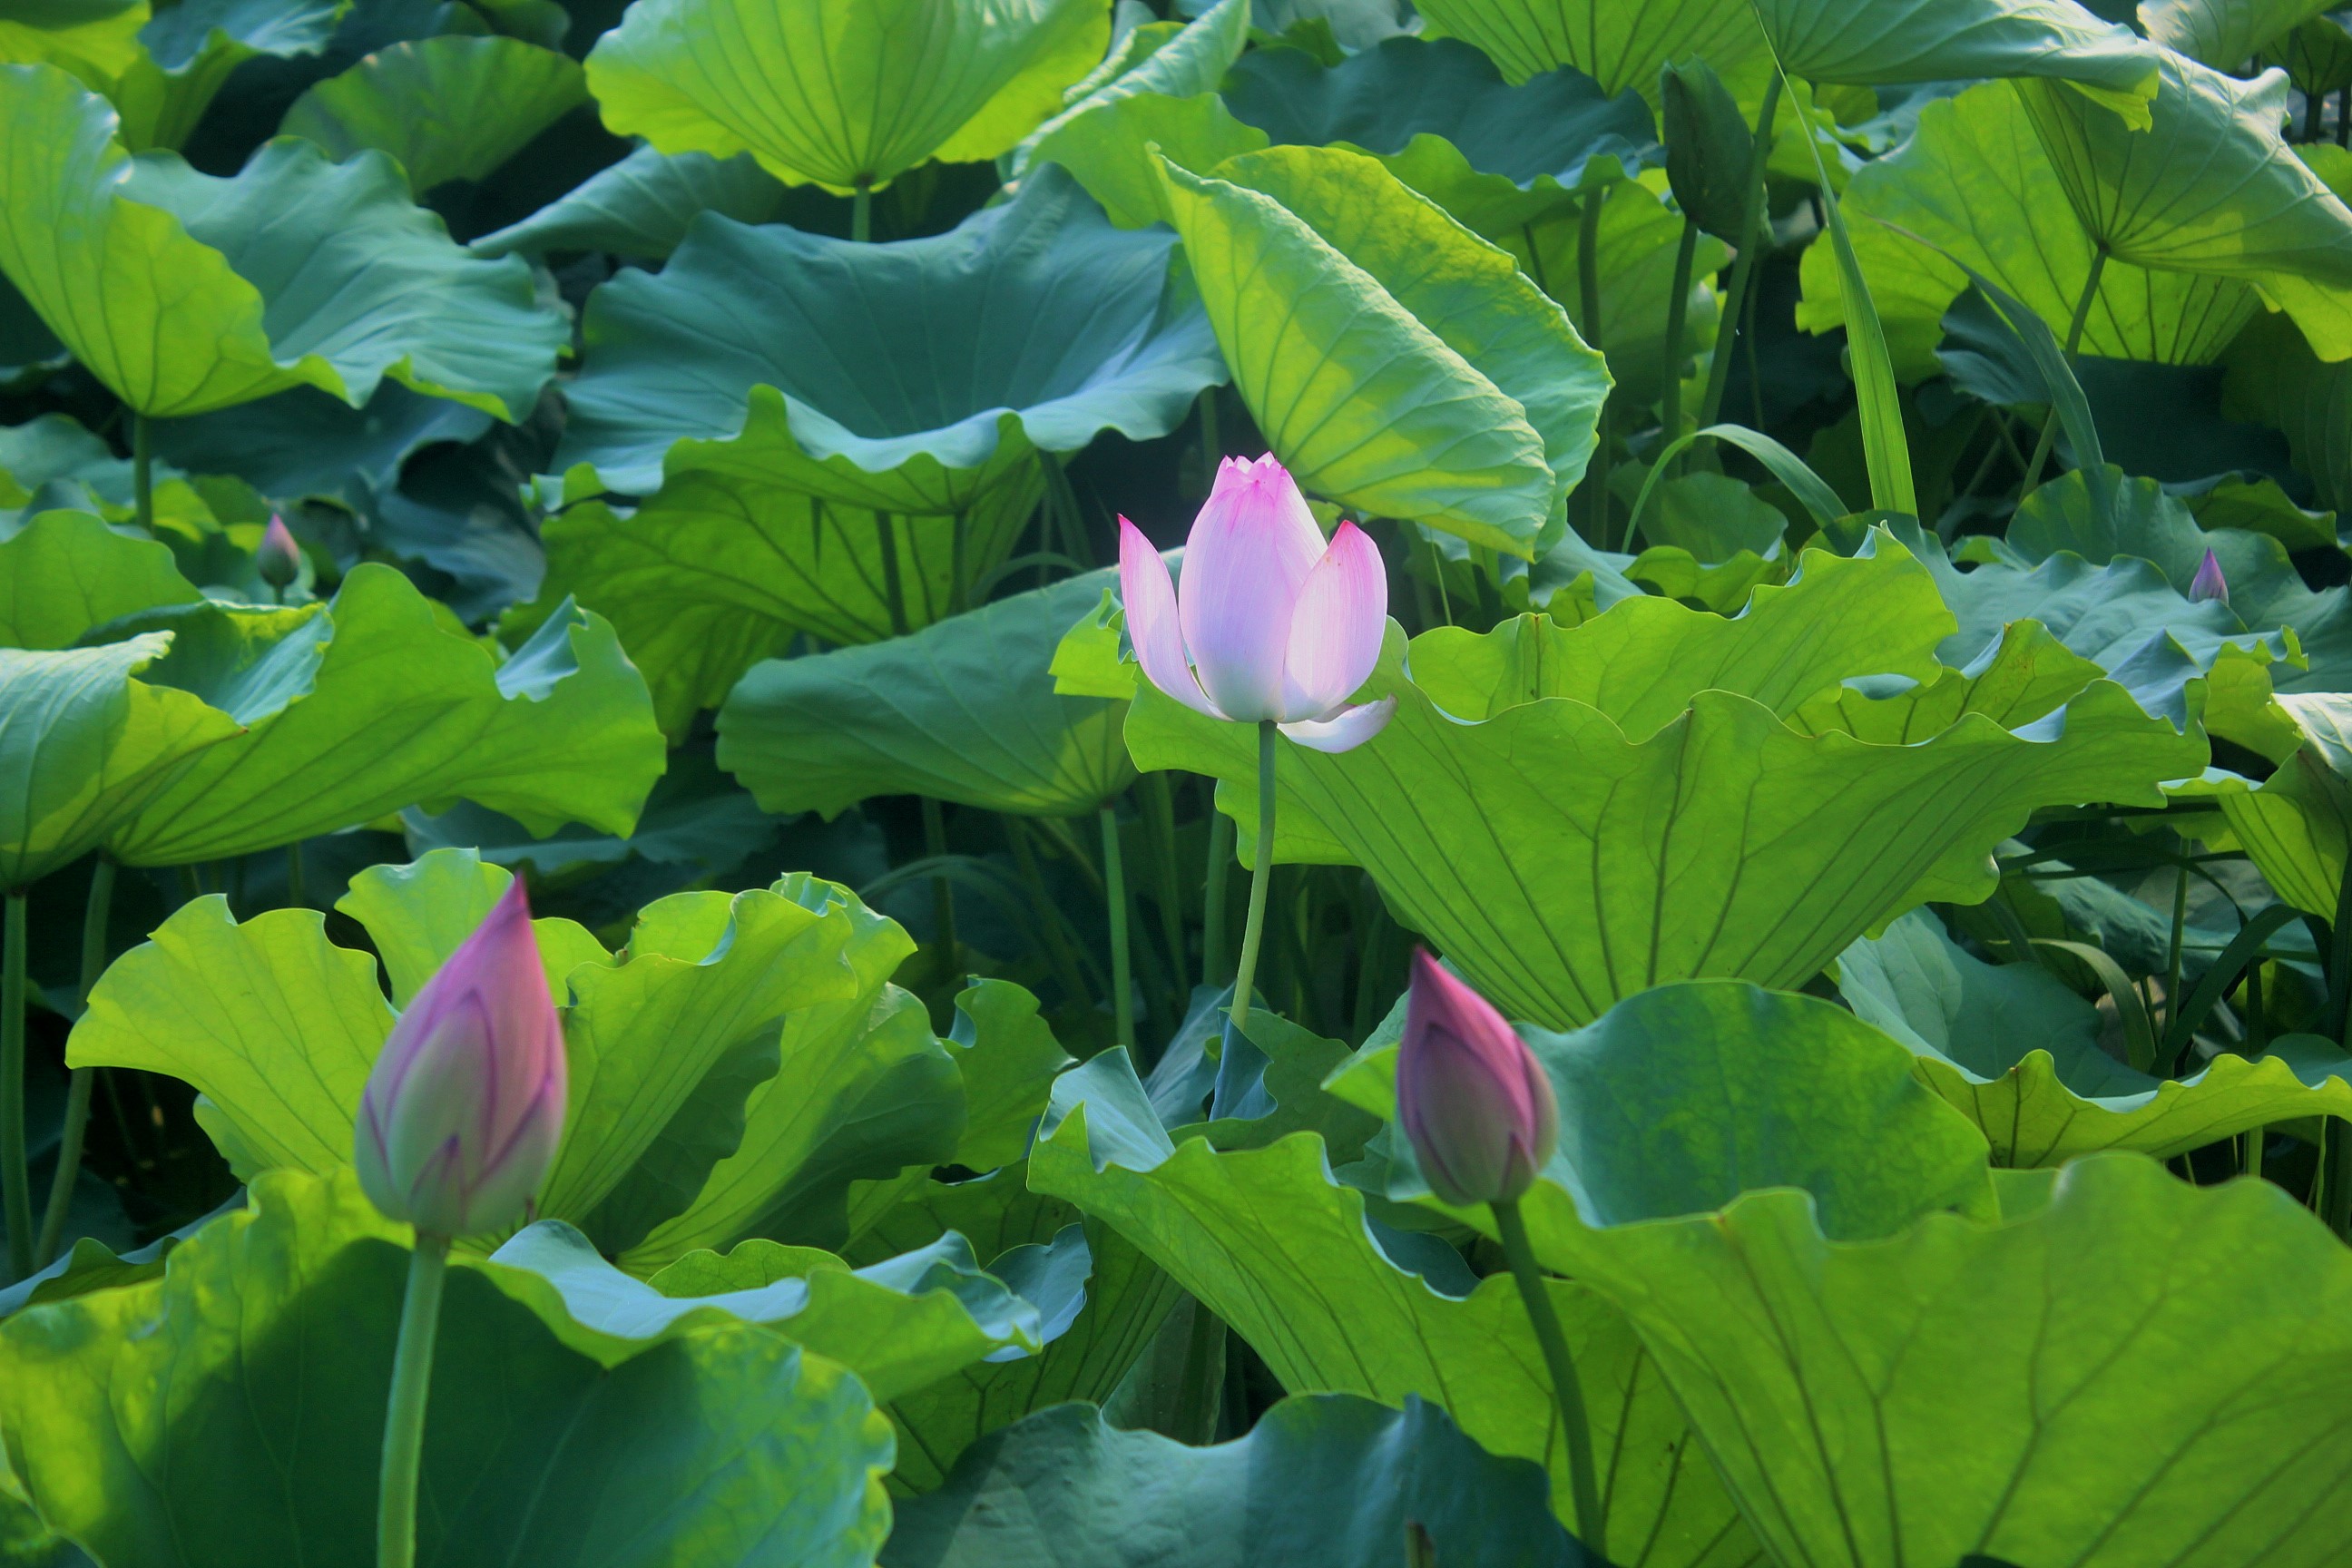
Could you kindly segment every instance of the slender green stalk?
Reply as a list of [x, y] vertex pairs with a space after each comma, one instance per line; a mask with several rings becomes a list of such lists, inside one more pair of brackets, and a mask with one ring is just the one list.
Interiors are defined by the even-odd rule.
[[[949, 973], [960, 960], [952, 884], [943, 870], [932, 879], [936, 938], [943, 974]], [[942, 806], [936, 798], [920, 796], [927, 855], [936, 859], [949, 853]]]
[[[1445, 560], [1433, 534], [1426, 537], [1432, 561], [1441, 612], [1444, 624], [1450, 626], [1454, 624], [1450, 604], [1450, 596], [1445, 579]], [[1408, 523], [1408, 527], [1417, 526]]]
[[1258, 803], [1255, 850], [1244, 937], [1236, 970], [1230, 1015], [1236, 1031], [1246, 1038], [1256, 965], [1264, 932], [1265, 916], [1273, 861], [1276, 813], [1276, 774], [1277, 728], [1273, 721], [1262, 721], [1259, 725]]
[[2243, 1137], [2241, 1167], [2242, 1173], [2258, 1178], [2263, 1175], [2265, 1149], [2266, 1130], [2264, 1126], [2258, 1125], [2247, 1131]]
[[1221, 1319], [1195, 1297], [1174, 1421], [1177, 1440], [1194, 1446], [1209, 1445], [1216, 1439], [1226, 1352], [1226, 1327]]
[[[1601, 222], [1608, 187], [1600, 185], [1586, 193], [1580, 216], [1578, 268], [1582, 334], [1589, 347], [1604, 353], [1600, 264]], [[1607, 483], [1612, 435], [1609, 407], [1605, 400], [1600, 414], [1596, 446], [1583, 481], [1588, 492], [1585, 535], [1595, 548], [1607, 548], [1609, 518]]]
[[1706, 393], [1697, 422], [1702, 427], [1717, 422], [1727, 385], [1733, 343], [1728, 339], [1742, 320], [1767, 218], [1767, 172], [1772, 143], [1772, 129], [1783, 81], [1777, 71], [1768, 84], [1758, 119], [1748, 175], [1748, 202], [1741, 226], [1743, 242], [1738, 248], [1719, 323]]
[[1115, 806], [1107, 801], [1099, 807], [1109, 925], [1109, 941], [1113, 967], [1113, 1007], [1116, 1042], [1132, 1052], [1136, 1049], [1133, 1007], [1132, 952], [1129, 945], [1129, 891], [1123, 869], [1123, 854]]
[[[2189, 868], [2185, 863], [2179, 867], [2168, 951], [2165, 1001], [2168, 1031], [2180, 1018], [2185, 1001], [2181, 994], [2184, 938], [2189, 881]], [[2183, 1056], [2187, 1054], [2189, 1044], [2185, 1039], [2182, 1043]]]
[[1181, 895], [1181, 874], [1178, 864], [1172, 794], [1166, 773], [1159, 771], [1146, 775], [1142, 782], [1153, 846], [1155, 893], [1161, 909], [1177, 1019], [1181, 1019], [1189, 992], [1185, 929]]
[[1228, 878], [1235, 858], [1236, 826], [1233, 818], [1216, 810], [1212, 803], [1206, 875], [1204, 880], [1203, 982], [1213, 986], [1222, 984], [1225, 973]]
[[[1677, 251], [1670, 293], [1664, 361], [1664, 390], [1661, 413], [1664, 439], [1670, 444], [1682, 435], [1682, 374], [1687, 314], [1698, 229], [1696, 224], [1685, 218]], [[1632, 548], [1630, 536], [1625, 547]]]
[[[2069, 328], [2063, 348], [2070, 364], [2077, 352], [2101, 279], [2108, 254], [2105, 245], [2096, 246], [2085, 282], [2071, 319]], [[2053, 402], [2030, 459], [2020, 495], [2030, 494], [2037, 486], [2059, 429], [2061, 421]]]
[[1598, 1558], [1606, 1559], [1605, 1526], [1589, 1418], [1578, 1373], [1536, 1258], [1517, 1198], [1491, 1204], [1504, 1252], [1550, 1373], [1562, 1420], [1569, 1457], [1577, 1538]]
[[859, 243], [870, 242], [872, 224], [872, 188], [870, 178], [860, 177], [854, 184], [851, 238]]
[[378, 1533], [378, 1568], [413, 1568], [415, 1553], [415, 1527], [422, 1441], [449, 1243], [446, 1237], [417, 1234], [404, 1295], [381, 1458]]
[[877, 512], [875, 516], [884, 577], [885, 597], [894, 636], [908, 635], [909, 625], [903, 588], [894, 516], [887, 512]]
[[304, 908], [307, 902], [305, 871], [302, 841], [298, 840], [287, 846], [288, 906], [293, 908]]
[[2352, 844], [2347, 844], [2345, 864], [2340, 873], [2338, 900], [2329, 931], [2327, 970], [2328, 1036], [2340, 1043], [2352, 1034]]
[[960, 510], [951, 516], [950, 574], [949, 607], [950, 614], [961, 614], [968, 606], [968, 589], [966, 580], [966, 551], [968, 524], [966, 513]]
[[[81, 1067], [72, 1070], [58, 1160], [36, 1252], [35, 1268], [46, 1267], [58, 1254], [80, 1167], [96, 1069]], [[117, 868], [114, 862], [101, 856], [94, 863], [85, 911], [80, 960], [80, 990], [84, 1006], [107, 962], [107, 932]]]
[[0, 931], [0, 1191], [5, 1191], [5, 1210], [7, 1231], [7, 1281], [12, 1283], [31, 1272], [35, 1238], [27, 1166], [25, 1100], [27, 913], [25, 891], [11, 889], [5, 896], [5, 930]]
[[154, 521], [151, 423], [144, 416], [134, 412], [131, 417], [132, 439], [133, 494], [136, 521], [141, 528], [152, 530]]

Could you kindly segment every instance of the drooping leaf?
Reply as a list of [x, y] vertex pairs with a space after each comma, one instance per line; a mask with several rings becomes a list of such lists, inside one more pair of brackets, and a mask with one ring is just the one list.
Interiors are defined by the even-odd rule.
[[1097, 572], [1003, 600], [889, 642], [756, 665], [733, 689], [719, 717], [720, 761], [773, 813], [818, 810], [829, 817], [868, 795], [918, 794], [992, 810], [1049, 816], [1086, 816], [1123, 791], [1135, 776], [1122, 739], [1123, 704], [1055, 695], [1047, 666], [1069, 623], [1102, 595], [1110, 574]]
[[779, 216], [784, 188], [748, 153], [721, 160], [699, 152], [669, 155], [645, 145], [530, 216], [473, 241], [468, 248], [477, 256], [540, 255], [559, 250], [604, 250], [645, 259], [664, 259], [683, 241], [695, 216], [709, 210], [740, 223], [761, 225]]
[[1306, 487], [1347, 505], [1442, 529], [1523, 557], [1589, 459], [1608, 378], [1599, 356], [1582, 344], [1561, 310], [1529, 283], [1504, 253], [1468, 232], [1370, 159], [1344, 150], [1277, 147], [1228, 160], [1208, 179], [1161, 163], [1167, 202], [1235, 383], [1275, 452]]
[[2162, 55], [2126, 27], [2100, 21], [2069, 0], [1752, 0], [1756, 16], [1785, 69], [1816, 83], [1874, 85], [1995, 77], [2060, 83], [2117, 123], [2145, 130]]
[[1750, 5], [1743, 0], [1683, 0], [1639, 11], [1602, 0], [1433, 0], [1416, 6], [1435, 31], [1473, 43], [1493, 58], [1510, 80], [1520, 81], [1565, 64], [1594, 79], [1612, 95], [1633, 89], [1655, 101], [1661, 68], [1674, 60], [1699, 57], [1725, 77], [1761, 79], [1766, 45]]
[[2138, 16], [2139, 25], [2152, 40], [2215, 69], [2232, 72], [2272, 48], [2304, 22], [2330, 8], [2328, 0], [2145, 0]]
[[1213, 92], [1247, 46], [1253, 12], [1253, 0], [1220, 0], [1136, 59], [1130, 58], [1139, 37], [1130, 35], [1127, 52], [1115, 51], [1072, 89], [1067, 102], [1027, 134], [1013, 153], [1014, 170], [1025, 173], [1048, 140], [1069, 145], [1098, 138], [1108, 112], [1129, 99], [1155, 96], [1181, 100]]
[[366, 148], [390, 153], [405, 171], [411, 189], [421, 195], [452, 179], [480, 180], [588, 97], [581, 67], [563, 54], [508, 37], [441, 36], [398, 45], [367, 57], [346, 71], [306, 89], [281, 121], [281, 133], [309, 138], [340, 162]]
[[974, 1446], [939, 1492], [899, 1507], [881, 1562], [892, 1568], [965, 1568], [1071, 1558], [1100, 1565], [1236, 1568], [1250, 1564], [1339, 1568], [1388, 1558], [1417, 1525], [1443, 1563], [1515, 1563], [1559, 1568], [1592, 1562], [1549, 1514], [1542, 1474], [1524, 1460], [1495, 1459], [1434, 1406], [1408, 1394], [1402, 1413], [1347, 1394], [1286, 1398], [1265, 1413], [1246, 1436], [1212, 1447], [1191, 1447], [1152, 1432], [1120, 1432], [1087, 1405], [1066, 1405], [1037, 1415]]
[[130, 160], [114, 136], [115, 118], [108, 104], [54, 67], [0, 67], [0, 121], [37, 156], [12, 161], [0, 174], [0, 268], [90, 373], [144, 416], [194, 416], [305, 384], [362, 405], [385, 375], [514, 420], [526, 411], [551, 373], [564, 322], [535, 300], [528, 269], [519, 262], [474, 260], [449, 241], [439, 219], [414, 206], [394, 164], [368, 155], [337, 166], [307, 143], [289, 140], [266, 145], [234, 180], [201, 174], [170, 153]]
[[850, 0], [781, 7], [758, 0], [656, 0], [632, 8], [590, 55], [588, 83], [615, 133], [642, 135], [662, 153], [753, 153], [773, 175], [791, 184], [817, 183], [840, 192], [883, 184], [929, 160], [976, 161], [1003, 153], [1061, 106], [1061, 93], [1101, 58], [1108, 38], [1108, 11], [1091, 0]]
[[[381, 1436], [408, 1253], [351, 1179], [278, 1172], [256, 1184], [248, 1210], [222, 1218], [173, 1251], [163, 1279], [26, 1310], [0, 1327], [0, 1432], [44, 1517], [110, 1561], [190, 1568], [271, 1568], [294, 1561], [362, 1563], [373, 1556]], [[878, 1479], [891, 1451], [887, 1429], [854, 1377], [776, 1334], [745, 1324], [709, 1324], [636, 1341], [577, 1323], [544, 1279], [495, 1264], [458, 1263], [448, 1279], [422, 1456], [418, 1550], [438, 1563], [607, 1562], [652, 1568], [711, 1553], [745, 1564], [845, 1568], [871, 1560], [888, 1527]]]

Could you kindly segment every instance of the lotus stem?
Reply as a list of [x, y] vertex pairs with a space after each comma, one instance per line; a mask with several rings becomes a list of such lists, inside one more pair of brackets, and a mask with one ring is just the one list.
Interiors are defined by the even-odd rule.
[[1591, 1429], [1579, 1375], [1535, 1256], [1517, 1198], [1490, 1204], [1507, 1259], [1550, 1374], [1560, 1412], [1568, 1452], [1578, 1540], [1597, 1558], [1606, 1559], [1605, 1527]]
[[[2095, 247], [2093, 260], [2072, 317], [2063, 351], [2070, 365], [2076, 354], [2101, 280], [2108, 252], [2103, 242]], [[2027, 468], [2020, 496], [2030, 494], [2038, 485], [2061, 423], [2054, 402], [2046, 419]]]
[[1175, 1011], [1170, 1026], [1181, 1019], [1190, 990], [1187, 976], [1187, 947], [1180, 889], [1181, 876], [1177, 858], [1172, 794], [1165, 773], [1151, 773], [1143, 779], [1153, 846], [1155, 892], [1162, 912], [1162, 922], [1169, 951]]
[[[72, 1069], [56, 1170], [37, 1248], [35, 1268], [45, 1267], [57, 1257], [79, 1172], [96, 1068], [81, 1068]], [[102, 856], [95, 861], [86, 905], [80, 959], [80, 989], [85, 1013], [90, 994], [107, 964], [107, 933], [117, 868], [112, 860]]]
[[2330, 927], [2326, 974], [2328, 1008], [2326, 1034], [2340, 1044], [2352, 1030], [2352, 840], [2347, 840], [2345, 862], [2339, 874], [2339, 895]]
[[854, 184], [851, 237], [856, 243], [871, 242], [872, 185], [870, 178], [860, 175]]
[[134, 411], [131, 416], [133, 494], [136, 521], [142, 530], [152, 531], [154, 521], [152, 489], [152, 436], [151, 424], [145, 416]]
[[1177, 1439], [1193, 1447], [1215, 1442], [1226, 1353], [1226, 1326], [1197, 1296], [1192, 1301], [1192, 1314], [1172, 1426]]
[[413, 1568], [415, 1553], [415, 1513], [424, 1426], [446, 1265], [449, 1239], [419, 1232], [416, 1236], [404, 1294], [381, 1458], [378, 1534], [378, 1568]]
[[[1682, 435], [1682, 366], [1686, 329], [1687, 308], [1699, 228], [1686, 216], [1678, 246], [1669, 300], [1664, 363], [1664, 385], [1661, 412], [1664, 438], [1669, 445]], [[1632, 550], [1631, 521], [1624, 548]]]
[[288, 906], [294, 908], [301, 908], [307, 905], [306, 885], [302, 842], [298, 840], [287, 846]]
[[1256, 964], [1262, 942], [1275, 840], [1277, 726], [1270, 720], [1259, 723], [1258, 770], [1258, 808], [1255, 858], [1244, 938], [1236, 971], [1230, 1015], [1235, 1031], [1246, 1038]]
[[[951, 973], [960, 952], [951, 882], [942, 868], [933, 876], [934, 921], [943, 974]], [[942, 805], [931, 796], [920, 797], [927, 855], [937, 861], [947, 855], [948, 848]]]
[[1116, 1043], [1134, 1052], [1133, 980], [1129, 914], [1129, 894], [1123, 868], [1123, 855], [1116, 809], [1111, 802], [1104, 802], [1098, 809], [1107, 888], [1106, 900], [1108, 908]]
[[[1586, 192], [1580, 216], [1578, 265], [1581, 321], [1585, 341], [1595, 352], [1605, 352], [1602, 333], [1600, 266], [1601, 222], [1608, 187], [1601, 185]], [[1607, 482], [1612, 436], [1609, 406], [1605, 397], [1599, 416], [1595, 448], [1583, 480], [1590, 489], [1587, 505], [1587, 535], [1594, 548], [1607, 548], [1608, 505]]]
[[27, 1168], [25, 1097], [27, 919], [26, 892], [12, 889], [5, 898], [5, 929], [0, 929], [0, 1190], [4, 1190], [8, 1256], [7, 1281], [12, 1283], [31, 1272], [35, 1238]]
[[[2180, 1016], [2184, 1003], [2181, 995], [2184, 941], [2189, 879], [2189, 867], [2185, 856], [2179, 867], [2170, 928], [2166, 973], [2166, 1012], [2168, 1030]], [[2184, 1058], [2190, 1048], [2189, 1039], [2180, 1041], [2181, 1052]]]
[[1212, 801], [1206, 876], [1204, 881], [1203, 981], [1212, 987], [1220, 984], [1224, 975], [1228, 878], [1234, 860], [1236, 828], [1234, 819], [1215, 810]]
[[1717, 422], [1727, 384], [1733, 338], [1743, 315], [1766, 221], [1767, 173], [1772, 143], [1773, 122], [1784, 81], [1777, 71], [1768, 84], [1755, 129], [1746, 212], [1741, 226], [1742, 242], [1738, 248], [1720, 320], [1722, 323], [1712, 357], [1706, 390], [1697, 422], [1702, 427]]
[[892, 631], [895, 636], [906, 636], [910, 629], [906, 605], [893, 513], [878, 511], [875, 513], [884, 579], [884, 592]]

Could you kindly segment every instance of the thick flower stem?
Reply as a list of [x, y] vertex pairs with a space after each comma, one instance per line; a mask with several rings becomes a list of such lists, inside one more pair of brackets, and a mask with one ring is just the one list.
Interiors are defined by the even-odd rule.
[[31, 1272], [35, 1238], [28, 1180], [25, 1116], [25, 1079], [27, 926], [26, 893], [10, 889], [5, 900], [5, 929], [0, 931], [0, 1190], [4, 1190], [7, 1240], [7, 1281], [12, 1283]]
[[[44, 1268], [58, 1255], [80, 1166], [95, 1070], [88, 1067], [72, 1069], [58, 1154], [34, 1264]], [[80, 960], [80, 990], [85, 1010], [90, 993], [107, 963], [107, 933], [117, 868], [113, 860], [101, 857], [95, 860], [86, 905]]]
[[866, 243], [871, 240], [872, 187], [870, 179], [860, 177], [854, 185], [851, 238], [856, 242]]
[[1742, 243], [1738, 247], [1718, 324], [1706, 389], [1697, 421], [1701, 427], [1717, 423], [1727, 384], [1737, 324], [1741, 321], [1769, 218], [1767, 208], [1767, 173], [1772, 143], [1774, 121], [1783, 82], [1777, 71], [1768, 83], [1755, 130], [1746, 210], [1741, 224]]
[[415, 1523], [423, 1434], [449, 1240], [420, 1232], [416, 1237], [404, 1301], [381, 1458], [378, 1538], [378, 1568], [413, 1568], [415, 1553]]
[[1123, 854], [1115, 805], [1106, 801], [1099, 808], [1108, 915], [1108, 935], [1113, 968], [1112, 984], [1116, 1044], [1135, 1052], [1132, 962], [1129, 936], [1129, 893], [1123, 868]]
[[1605, 1528], [1590, 1424], [1579, 1376], [1567, 1347], [1564, 1334], [1537, 1262], [1517, 1198], [1491, 1204], [1503, 1249], [1550, 1374], [1560, 1410], [1568, 1452], [1578, 1539], [1598, 1558], [1606, 1559]]
[[1261, 944], [1271, 875], [1275, 837], [1277, 725], [1272, 721], [1264, 721], [1259, 724], [1258, 802], [1255, 858], [1243, 943], [1235, 973], [1230, 1016], [1236, 1032], [1247, 1037], [1255, 971]]
[[[2076, 303], [2063, 348], [2070, 366], [2077, 352], [2092, 306], [2095, 300], [2108, 253], [2104, 244], [2097, 246], [2081, 293]], [[2039, 485], [2040, 478], [2060, 428], [2061, 419], [2053, 402], [2030, 460], [2020, 493], [2021, 497], [2030, 493]]]

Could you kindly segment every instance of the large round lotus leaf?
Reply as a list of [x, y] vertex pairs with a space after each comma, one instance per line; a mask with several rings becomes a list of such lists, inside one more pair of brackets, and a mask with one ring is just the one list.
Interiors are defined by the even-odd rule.
[[860, 245], [776, 226], [751, 228], [712, 215], [698, 219], [663, 272], [628, 271], [592, 295], [586, 315], [586, 369], [566, 393], [572, 414], [556, 465], [592, 464], [606, 486], [646, 496], [661, 488], [664, 457], [682, 439], [722, 443], [697, 466], [885, 511], [960, 511], [1035, 448], [1074, 452], [1107, 427], [1140, 441], [1167, 434], [1223, 371], [1205, 317], [1170, 280], [1170, 235], [1118, 231], [1065, 172], [1050, 168], [1025, 181], [1016, 200], [978, 212], [949, 235], [885, 245]]
[[364, 148], [383, 151], [399, 162], [419, 195], [453, 179], [480, 180], [587, 97], [581, 67], [565, 55], [510, 37], [442, 36], [401, 44], [370, 55], [341, 74], [310, 86], [285, 114], [280, 133], [308, 138], [340, 161]]
[[[2095, 246], [2067, 204], [2064, 183], [2044, 151], [2014, 87], [1990, 81], [1926, 106], [1908, 142], [1856, 171], [1841, 197], [1847, 225], [1899, 373], [1915, 381], [1937, 374], [1944, 315], [1968, 286], [1969, 267], [2033, 309], [2056, 334], [2064, 335], [2088, 278]], [[2148, 268], [2110, 256], [2084, 323], [2080, 347], [2087, 355], [2200, 365], [2218, 358], [2260, 306], [2252, 287], [2239, 279]], [[1829, 247], [1814, 246], [1803, 257], [1799, 324], [1822, 333], [1844, 325], [1843, 292]]]
[[1609, 382], [1601, 357], [1581, 342], [1562, 310], [1525, 277], [1507, 254], [1479, 238], [1368, 156], [1339, 148], [1275, 147], [1230, 158], [1205, 178], [1160, 161], [1165, 198], [1235, 382], [1275, 453], [1307, 489], [1369, 513], [1412, 521], [1525, 557], [1588, 463]]
[[828, 817], [873, 795], [919, 794], [996, 811], [1038, 816], [1086, 816], [1124, 790], [1135, 777], [1121, 734], [1126, 705], [1103, 699], [1057, 696], [1048, 667], [1064, 633], [1100, 599], [1111, 578], [1097, 572], [1004, 599], [889, 642], [755, 665], [735, 687], [719, 716], [719, 759], [772, 813], [818, 810]]
[[2324, 360], [2352, 358], [2352, 211], [2280, 135], [2288, 107], [2286, 79], [2276, 71], [2245, 81], [2168, 53], [2164, 58], [2151, 131], [2140, 132], [2046, 82], [2016, 86], [2078, 221], [2114, 258], [2147, 268], [2244, 279], [2286, 310]]
[[0, 164], [0, 268], [87, 369], [142, 415], [198, 415], [307, 383], [361, 405], [384, 376], [515, 419], [531, 407], [566, 334], [562, 316], [538, 303], [528, 268], [518, 260], [476, 260], [450, 242], [440, 219], [413, 205], [398, 168], [383, 156], [362, 155], [338, 166], [310, 144], [289, 139], [268, 143], [234, 180], [203, 175], [169, 153], [130, 159], [114, 137], [115, 111], [62, 71], [45, 66], [0, 67], [0, 132], [18, 153]]
[[1495, 60], [1507, 79], [1517, 83], [1564, 65], [1592, 78], [1611, 95], [1631, 90], [1656, 101], [1660, 71], [1668, 62], [1699, 57], [1725, 76], [1759, 77], [1767, 55], [1749, 0], [1664, 0], [1638, 7], [1610, 0], [1429, 0], [1415, 6], [1433, 32], [1471, 42]]
[[[161, 1278], [30, 1308], [0, 1326], [0, 1435], [45, 1519], [112, 1563], [175, 1568], [257, 1568], [373, 1562], [380, 1451], [411, 1237], [373, 1211], [348, 1171], [324, 1178], [283, 1171], [254, 1184], [247, 1206], [214, 1220], [173, 1250]], [[575, 1321], [551, 1284], [527, 1270], [468, 1260], [449, 1270], [422, 1448], [418, 1541], [421, 1560], [454, 1567], [593, 1562], [626, 1568], [719, 1561], [751, 1568], [855, 1568], [873, 1562], [890, 1517], [878, 1479], [889, 1463], [890, 1430], [848, 1371], [759, 1327], [706, 1321], [630, 1338]]]
[[641, 135], [663, 153], [751, 153], [777, 178], [844, 191], [881, 184], [932, 159], [977, 162], [1005, 153], [1062, 105], [1062, 92], [1100, 61], [1108, 39], [1108, 9], [1099, 0], [646, 0], [630, 7], [588, 58], [588, 81], [609, 127], [622, 135]]
[[[1395, 630], [1363, 697], [1396, 696], [1396, 715], [1376, 739], [1340, 756], [1282, 748], [1276, 858], [1361, 864], [1396, 912], [1511, 1016], [1556, 1026], [1594, 1019], [1619, 998], [1670, 980], [1722, 975], [1784, 988], [1803, 984], [1855, 937], [1927, 900], [1979, 902], [1994, 889], [1988, 853], [2042, 804], [2158, 801], [2159, 782], [2200, 771], [2208, 750], [2201, 733], [2148, 715], [2115, 682], [2095, 679], [2014, 731], [1965, 705], [1918, 737], [1878, 738], [1859, 720], [1803, 731], [1791, 721], [1813, 700], [1862, 675], [1907, 674], [1935, 692], [1946, 675], [1931, 652], [1954, 626], [1926, 571], [1884, 535], [1874, 554], [1843, 562], [1808, 552], [1797, 579], [1731, 621], [1654, 597], [1628, 600], [1572, 630], [1525, 616], [1482, 637], [1443, 627], [1406, 647]], [[1245, 727], [1207, 720], [1146, 689], [1130, 710], [1128, 741], [1141, 768], [1183, 767], [1218, 776], [1220, 806], [1255, 833], [1255, 752]], [[1882, 699], [1910, 719], [1917, 692]]]

